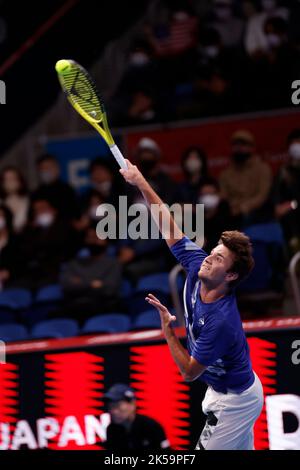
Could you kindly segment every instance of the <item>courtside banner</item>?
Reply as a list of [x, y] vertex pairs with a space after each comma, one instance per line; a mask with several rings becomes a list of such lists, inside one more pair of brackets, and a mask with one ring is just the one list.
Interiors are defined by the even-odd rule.
[[[145, 331], [111, 335], [86, 336], [57, 340], [41, 340], [7, 345], [6, 363], [0, 364], [0, 450], [39, 449], [66, 450], [102, 450], [110, 417], [106, 411], [103, 396], [106, 390], [116, 382], [127, 382], [136, 390], [138, 411], [158, 420], [164, 428], [174, 450], [181, 451], [193, 450], [205, 420], [200, 409], [206, 386], [200, 382], [184, 383], [171, 357], [167, 346], [159, 330]], [[261, 415], [255, 426], [255, 449], [295, 450], [300, 448], [300, 319], [296, 318], [245, 323], [254, 368], [262, 382], [265, 395], [265, 404]], [[177, 332], [184, 343], [184, 331], [181, 327]]]
[[269, 113], [256, 113], [252, 115], [235, 116], [210, 120], [206, 119], [196, 124], [192, 122], [184, 124], [172, 125], [165, 127], [147, 128], [134, 132], [129, 130], [126, 135], [126, 139], [129, 158], [133, 156], [137, 143], [141, 138], [146, 136], [155, 140], [161, 148], [163, 157], [162, 163], [167, 171], [176, 179], [181, 177], [180, 160], [182, 154], [189, 146], [201, 146], [205, 151], [208, 158], [208, 166], [212, 175], [216, 177], [227, 165], [230, 159], [230, 139], [234, 131], [241, 129], [246, 129], [253, 133], [256, 140], [256, 152], [269, 164], [275, 174], [281, 164], [287, 160], [286, 139], [291, 130], [299, 127], [299, 110], [285, 112], [281, 111]]

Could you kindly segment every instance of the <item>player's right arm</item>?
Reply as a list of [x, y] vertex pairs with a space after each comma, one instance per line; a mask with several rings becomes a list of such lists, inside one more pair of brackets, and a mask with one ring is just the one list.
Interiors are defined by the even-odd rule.
[[184, 233], [180, 230], [170, 212], [164, 203], [150, 185], [136, 166], [132, 164], [127, 159], [126, 161], [128, 168], [119, 170], [126, 181], [133, 185], [138, 187], [150, 209], [153, 218], [164, 238], [168, 246], [171, 247], [178, 241], [184, 237]]

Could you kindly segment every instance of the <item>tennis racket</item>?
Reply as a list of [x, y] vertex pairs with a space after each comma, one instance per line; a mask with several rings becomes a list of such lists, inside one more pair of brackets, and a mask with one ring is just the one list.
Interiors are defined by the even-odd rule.
[[95, 128], [108, 145], [113, 155], [121, 168], [127, 169], [127, 165], [125, 160], [117, 145], [115, 143], [112, 136], [107, 122], [107, 118], [103, 102], [92, 79], [86, 70], [76, 62], [72, 60], [61, 59], [57, 62], [55, 68], [57, 72], [60, 84], [68, 99], [71, 104], [78, 113]]

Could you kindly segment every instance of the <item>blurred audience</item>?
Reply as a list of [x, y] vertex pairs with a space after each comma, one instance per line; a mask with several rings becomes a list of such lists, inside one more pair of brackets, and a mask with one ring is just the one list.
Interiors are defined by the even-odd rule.
[[23, 286], [34, 290], [39, 288], [48, 284], [53, 284], [58, 282], [58, 277], [62, 263], [71, 257], [78, 248], [78, 240], [74, 231], [67, 220], [63, 218], [56, 207], [48, 200], [35, 195], [31, 207], [29, 224], [25, 229], [21, 237], [21, 260], [24, 270], [24, 275], [20, 282]]
[[222, 195], [229, 204], [232, 217], [237, 228], [242, 228], [249, 225], [272, 219], [273, 215], [271, 200], [272, 173], [270, 168], [256, 153], [254, 136], [248, 130], [238, 130], [232, 136], [231, 141], [232, 151], [230, 165], [220, 174], [220, 186]]
[[286, 240], [292, 254], [300, 250], [300, 128], [292, 130], [287, 139], [289, 161], [281, 167], [275, 179], [274, 185], [275, 201], [276, 204], [275, 209], [276, 214], [282, 226]]
[[13, 233], [13, 216], [10, 210], [5, 205], [0, 205], [0, 291], [4, 288], [12, 286], [18, 277], [22, 268], [20, 261], [19, 244], [17, 238]]
[[60, 169], [58, 161], [52, 155], [44, 154], [37, 159], [37, 167], [39, 182], [39, 186], [32, 195], [33, 199], [42, 199], [48, 201], [50, 205], [56, 208], [60, 216], [61, 216], [68, 220], [72, 220], [78, 216], [77, 198], [74, 189], [60, 178]]
[[11, 210], [13, 217], [13, 221], [12, 223], [14, 232], [20, 232], [27, 223], [29, 206], [30, 201], [29, 194], [25, 180], [20, 171], [16, 167], [10, 166], [2, 169], [0, 176], [0, 199], [3, 204]]
[[108, 240], [98, 238], [94, 227], [88, 227], [85, 232], [84, 247], [87, 251], [85, 255], [78, 256], [66, 263], [62, 272], [60, 279], [64, 292], [65, 302], [65, 315], [72, 316], [82, 323], [90, 316], [105, 312], [118, 311], [120, 307], [121, 266], [116, 258], [111, 257], [107, 255]]
[[231, 219], [230, 210], [228, 202], [222, 199], [218, 182], [212, 178], [207, 178], [202, 184], [199, 190], [198, 200], [197, 202], [204, 205], [204, 229], [205, 241], [204, 248], [207, 253], [210, 253], [211, 251], [218, 243], [222, 232], [226, 230], [231, 230], [233, 228], [233, 222]]
[[176, 196], [176, 201], [183, 203], [197, 204], [198, 197], [200, 188], [208, 175], [207, 164], [207, 158], [203, 149], [197, 146], [193, 146], [186, 149], [181, 158], [181, 166], [184, 177], [184, 181], [178, 185]]
[[213, 28], [218, 31], [222, 39], [222, 43], [223, 43], [225, 47], [236, 47], [240, 45], [242, 41], [242, 37], [244, 28], [244, 23], [243, 19], [236, 16], [234, 11], [233, 4], [233, 0], [213, 0], [213, 9], [212, 11], [213, 17], [212, 21], [207, 24]]

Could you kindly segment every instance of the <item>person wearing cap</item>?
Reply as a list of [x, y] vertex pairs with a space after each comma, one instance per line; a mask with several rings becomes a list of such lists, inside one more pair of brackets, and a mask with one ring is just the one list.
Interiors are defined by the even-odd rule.
[[275, 178], [274, 187], [275, 213], [281, 224], [292, 255], [300, 249], [300, 128], [294, 128], [287, 137], [288, 155], [288, 161], [280, 169]]
[[238, 228], [264, 221], [273, 217], [272, 206], [271, 208], [270, 197], [272, 182], [272, 175], [270, 167], [255, 153], [255, 140], [253, 134], [247, 130], [242, 129], [233, 133], [231, 139], [232, 159], [228, 167], [221, 173], [219, 181], [222, 195], [228, 202], [237, 227]]
[[107, 450], [127, 451], [131, 450], [136, 451], [146, 450], [157, 451], [171, 447], [163, 428], [156, 420], [147, 416], [137, 413], [136, 408], [136, 397], [133, 389], [126, 384], [118, 383], [109, 388], [107, 392], [104, 396], [111, 419], [111, 422], [107, 429], [107, 438], [105, 445]]

